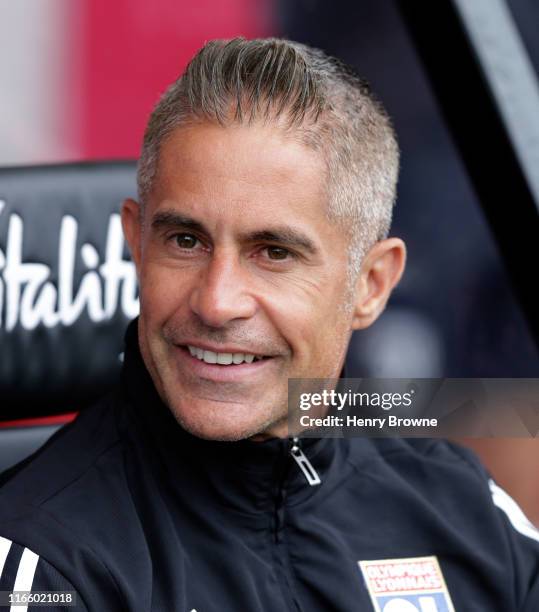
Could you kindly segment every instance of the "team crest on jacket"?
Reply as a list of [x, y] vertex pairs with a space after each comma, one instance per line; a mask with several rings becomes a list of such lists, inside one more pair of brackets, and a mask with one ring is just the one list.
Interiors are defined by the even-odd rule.
[[375, 612], [455, 612], [441, 569], [436, 556], [362, 561], [357, 561], [368, 590]]

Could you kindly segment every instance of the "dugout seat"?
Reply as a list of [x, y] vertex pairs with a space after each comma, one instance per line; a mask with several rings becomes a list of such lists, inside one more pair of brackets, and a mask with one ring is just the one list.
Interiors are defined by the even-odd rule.
[[124, 243], [119, 214], [122, 199], [136, 195], [135, 161], [72, 164], [0, 169], [0, 472], [34, 451], [58, 428], [113, 385], [120, 372], [124, 331], [128, 322], [138, 314], [138, 293], [135, 270]]

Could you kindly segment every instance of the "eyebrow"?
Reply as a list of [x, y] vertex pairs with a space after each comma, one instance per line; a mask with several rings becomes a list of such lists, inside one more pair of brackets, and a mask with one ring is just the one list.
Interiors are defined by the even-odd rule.
[[164, 211], [157, 213], [153, 216], [151, 224], [152, 228], [156, 229], [174, 227], [192, 230], [207, 234], [209, 233], [203, 224], [190, 217], [179, 214], [179, 213], [167, 211]]
[[[319, 250], [312, 239], [302, 232], [289, 226], [281, 225], [262, 230], [247, 232], [240, 234], [240, 240], [247, 242], [275, 242], [287, 247], [303, 249], [313, 255], [318, 253]], [[210, 235], [210, 233], [202, 222], [176, 212], [167, 211], [163, 211], [154, 215], [151, 224], [152, 228], [157, 229], [165, 227], [173, 227], [191, 230]]]
[[243, 235], [246, 240], [253, 242], [276, 242], [284, 246], [303, 249], [313, 255], [318, 253], [318, 249], [309, 237], [295, 229], [285, 226], [271, 228], [267, 230], [257, 231]]

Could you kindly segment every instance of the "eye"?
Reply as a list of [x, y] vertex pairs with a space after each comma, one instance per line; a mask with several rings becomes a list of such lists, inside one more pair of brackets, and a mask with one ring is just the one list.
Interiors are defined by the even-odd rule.
[[185, 249], [192, 249], [196, 246], [199, 241], [194, 235], [186, 233], [179, 234], [175, 234], [173, 237], [178, 247]]
[[288, 250], [284, 248], [275, 246], [267, 246], [266, 249], [269, 259], [274, 260], [285, 260], [292, 256], [292, 253]]

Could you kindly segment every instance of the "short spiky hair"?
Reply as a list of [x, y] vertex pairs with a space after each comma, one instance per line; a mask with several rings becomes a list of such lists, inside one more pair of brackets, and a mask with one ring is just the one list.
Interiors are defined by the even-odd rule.
[[357, 272], [364, 254], [371, 245], [388, 234], [395, 196], [399, 162], [399, 151], [389, 117], [381, 105], [373, 96], [365, 82], [359, 78], [349, 66], [317, 49], [293, 42], [274, 38], [250, 40], [236, 39], [210, 41], [195, 55], [182, 76], [167, 89], [152, 113], [145, 133], [138, 169], [138, 186], [140, 203], [144, 206], [150, 196], [157, 169], [160, 147], [164, 139], [179, 126], [201, 121], [213, 121], [225, 126], [234, 123], [251, 123], [258, 120], [279, 122], [280, 127], [323, 154], [327, 170], [328, 218], [341, 224], [350, 235], [350, 270]]

